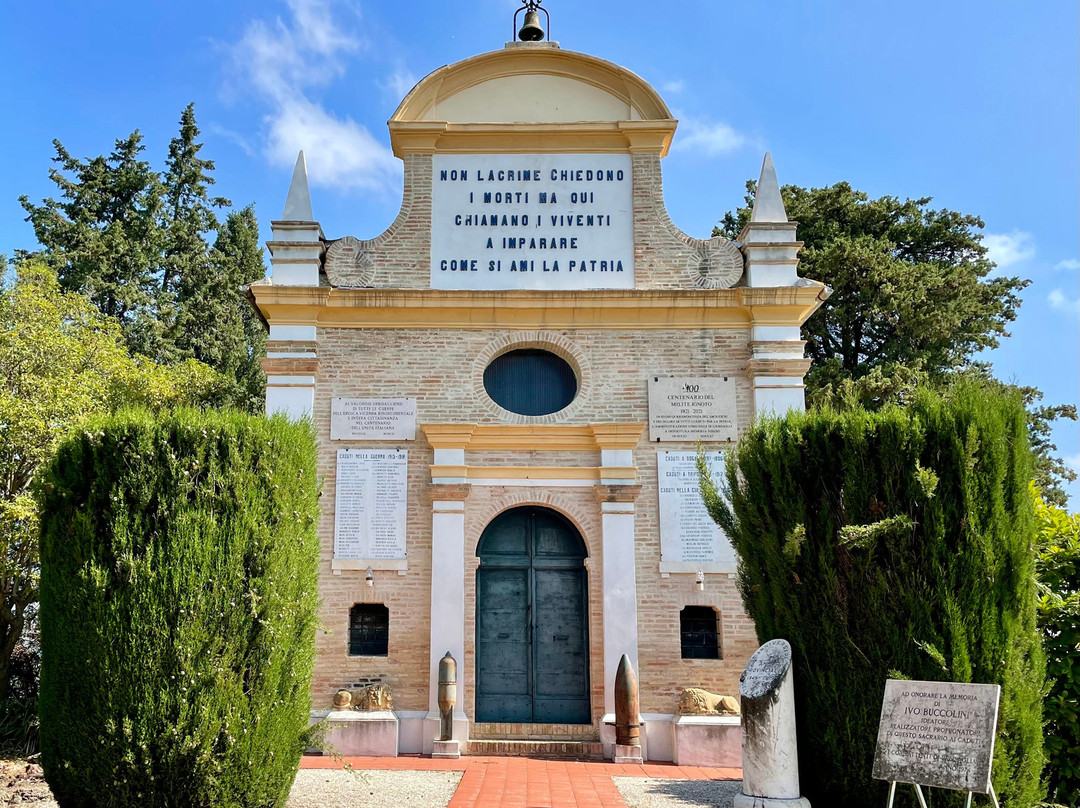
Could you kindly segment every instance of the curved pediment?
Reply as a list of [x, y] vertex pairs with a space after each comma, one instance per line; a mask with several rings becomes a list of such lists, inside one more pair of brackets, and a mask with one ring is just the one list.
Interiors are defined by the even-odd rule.
[[390, 122], [507, 123], [568, 123], [672, 120], [671, 114], [661, 97], [649, 84], [631, 71], [599, 58], [538, 43], [534, 45], [520, 45], [483, 54], [437, 69], [418, 83], [402, 102]]

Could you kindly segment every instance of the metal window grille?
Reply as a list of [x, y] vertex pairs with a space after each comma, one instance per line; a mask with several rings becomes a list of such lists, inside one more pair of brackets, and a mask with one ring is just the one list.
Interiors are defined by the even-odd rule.
[[505, 409], [521, 415], [538, 416], [558, 412], [570, 404], [577, 394], [577, 379], [573, 369], [564, 359], [547, 351], [536, 349], [519, 349], [500, 355], [488, 365], [484, 373], [484, 384], [486, 392], [495, 402]]
[[389, 612], [384, 604], [355, 604], [350, 611], [349, 644], [349, 654], [353, 656], [388, 656]]
[[713, 608], [706, 606], [687, 606], [680, 612], [681, 656], [685, 659], [721, 659], [717, 613]]

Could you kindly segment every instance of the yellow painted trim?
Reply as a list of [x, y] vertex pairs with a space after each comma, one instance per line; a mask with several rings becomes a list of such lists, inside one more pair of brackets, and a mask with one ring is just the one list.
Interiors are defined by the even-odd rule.
[[609, 479], [636, 480], [637, 469], [632, 467], [564, 467], [524, 466], [466, 466], [430, 465], [431, 478], [464, 478], [474, 480], [508, 479], [557, 480], [594, 480]]
[[637, 111], [643, 120], [671, 119], [671, 114], [660, 95], [644, 80], [632, 72], [611, 62], [589, 55], [559, 48], [515, 48], [487, 52], [437, 69], [420, 81], [403, 100], [391, 118], [391, 122], [408, 121], [422, 121], [434, 106], [467, 89], [491, 80], [518, 75], [549, 75], [563, 77], [594, 86], [619, 99]]
[[[431, 447], [438, 449], [501, 450], [568, 451], [596, 451], [606, 449], [632, 449], [636, 447], [645, 428], [645, 423], [614, 423], [582, 425], [529, 425], [421, 424], [420, 428]], [[445, 476], [465, 476], [461, 474], [446, 474]]]
[[801, 325], [822, 304], [818, 297], [823, 285], [816, 283], [807, 286], [757, 289], [597, 290], [570, 292], [542, 290], [482, 291], [415, 289], [340, 289], [324, 287], [251, 286], [257, 305], [268, 322], [275, 325], [315, 325], [319, 327], [350, 328], [425, 329], [437, 328], [530, 330], [576, 328], [653, 330], [745, 329], [753, 325]]
[[660, 121], [633, 121], [590, 123], [498, 123], [484, 124], [417, 121], [401, 122], [390, 121], [389, 126], [394, 153], [401, 159], [408, 154], [491, 154], [653, 152], [666, 156], [675, 133], [677, 120]]

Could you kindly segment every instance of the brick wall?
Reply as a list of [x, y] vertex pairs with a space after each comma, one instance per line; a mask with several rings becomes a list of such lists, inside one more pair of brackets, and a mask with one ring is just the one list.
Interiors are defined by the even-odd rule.
[[[419, 433], [417, 442], [357, 443], [329, 440], [330, 408], [333, 397], [371, 398], [416, 397], [419, 423], [546, 423], [647, 422], [647, 380], [654, 375], [726, 375], [736, 377], [739, 424], [748, 425], [752, 414], [750, 386], [743, 370], [749, 352], [747, 331], [623, 330], [529, 331], [320, 329], [314, 415], [320, 441], [320, 473], [324, 479], [320, 531], [323, 548], [321, 592], [323, 604], [313, 696], [316, 706], [328, 705], [335, 689], [375, 680], [392, 686], [397, 709], [422, 710], [428, 707], [431, 513], [429, 487], [432, 452]], [[633, 454], [642, 490], [637, 502], [636, 537], [641, 711], [674, 713], [680, 689], [691, 685], [733, 694], [745, 660], [756, 646], [752, 624], [742, 613], [734, 583], [727, 575], [707, 575], [705, 592], [696, 592], [692, 574], [661, 578], [656, 460], [657, 445], [647, 443], [647, 430]], [[351, 446], [408, 448], [408, 572], [375, 571], [375, 587], [367, 587], [362, 570], [331, 573], [336, 451]], [[515, 505], [538, 504], [558, 509], [576, 524], [588, 546], [590, 669], [594, 719], [603, 711], [603, 606], [600, 508], [592, 487], [499, 487], [474, 484], [465, 503], [466, 539], [466, 650], [461, 673], [467, 714], [473, 712], [476, 547], [484, 527], [500, 512]], [[482, 372], [493, 353], [521, 343], [554, 347], [576, 365], [581, 383], [577, 400], [562, 413], [535, 419], [504, 413], [483, 393]], [[680, 656], [679, 611], [688, 604], [712, 605], [722, 613], [723, 660], [681, 660]], [[388, 658], [350, 658], [347, 654], [348, 609], [356, 602], [385, 602], [391, 615]], [[597, 466], [598, 452], [500, 451], [468, 451], [469, 465]], [[664, 443], [662, 450], [695, 449], [695, 444]]]

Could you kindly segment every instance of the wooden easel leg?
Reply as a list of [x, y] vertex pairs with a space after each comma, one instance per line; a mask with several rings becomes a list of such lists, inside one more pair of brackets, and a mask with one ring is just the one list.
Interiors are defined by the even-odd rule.
[[993, 787], [991, 783], [989, 793], [995, 807], [996, 808], [1000, 808], [999, 802]]
[[973, 799], [973, 792], [968, 792], [965, 804], [965, 808], [971, 808]]
[[915, 783], [913, 785], [915, 789], [919, 803], [922, 808], [928, 808], [927, 802], [921, 788], [919, 784]]
[[890, 785], [888, 799], [887, 804], [887, 808], [893, 808], [894, 805], [895, 795], [897, 784], [896, 780], [889, 783]]

